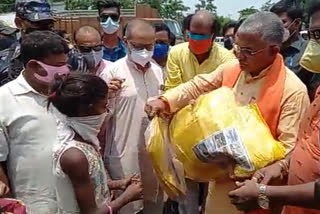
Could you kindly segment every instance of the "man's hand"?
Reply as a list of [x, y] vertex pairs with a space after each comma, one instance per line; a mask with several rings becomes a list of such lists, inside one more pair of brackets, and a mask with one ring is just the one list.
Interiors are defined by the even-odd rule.
[[134, 201], [139, 200], [143, 198], [143, 192], [142, 183], [140, 182], [135, 182], [131, 184], [127, 187], [127, 188], [124, 193], [123, 192], [125, 198], [129, 201]]
[[151, 116], [151, 118], [157, 115], [158, 115], [162, 114], [165, 110], [165, 103], [160, 99], [156, 99], [148, 101], [145, 107], [145, 111], [150, 118]]
[[141, 182], [141, 180], [140, 175], [136, 174], [133, 175], [125, 179], [121, 180], [121, 184], [120, 188], [123, 190], [124, 190], [131, 184], [135, 182]]
[[108, 84], [108, 90], [109, 88], [108, 97], [110, 98], [114, 98], [119, 90], [121, 89], [122, 85], [125, 80], [126, 79], [121, 79], [115, 78], [111, 80]]
[[257, 207], [257, 203], [256, 202], [258, 198], [259, 194], [258, 185], [254, 180], [246, 180], [244, 183], [236, 182], [236, 184], [239, 188], [235, 190], [230, 192], [229, 195], [232, 204], [236, 206], [238, 210], [246, 211], [253, 210]]
[[0, 181], [0, 198], [4, 197], [8, 194], [10, 189], [9, 188], [6, 184]]
[[281, 165], [277, 162], [273, 164], [261, 169], [256, 171], [253, 176], [252, 178], [256, 180], [259, 183], [267, 185], [273, 180], [278, 179], [282, 179], [283, 177], [282, 173], [282, 169]]

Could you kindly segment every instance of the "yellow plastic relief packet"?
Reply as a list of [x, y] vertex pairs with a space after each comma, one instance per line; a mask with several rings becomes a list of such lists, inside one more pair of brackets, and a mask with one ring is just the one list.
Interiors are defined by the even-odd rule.
[[194, 104], [187, 106], [178, 112], [173, 118], [170, 124], [170, 133], [174, 148], [177, 157], [182, 163], [187, 177], [194, 180], [201, 181], [208, 181], [213, 180], [225, 175], [227, 172], [211, 162], [218, 153], [224, 153], [233, 157], [236, 162], [234, 173], [236, 177], [249, 177], [257, 170], [275, 161], [283, 158], [285, 154], [285, 150], [281, 143], [275, 140], [271, 134], [256, 105], [239, 106], [236, 102], [232, 90], [227, 88], [221, 88], [204, 95], [200, 96]]
[[186, 188], [184, 170], [181, 162], [175, 158], [175, 156], [172, 145], [169, 138], [169, 125], [167, 121], [162, 119], [156, 116], [151, 122], [146, 131], [145, 135], [148, 153], [150, 154], [151, 159], [154, 171], [155, 171], [164, 190], [171, 199], [179, 200], [186, 192]]

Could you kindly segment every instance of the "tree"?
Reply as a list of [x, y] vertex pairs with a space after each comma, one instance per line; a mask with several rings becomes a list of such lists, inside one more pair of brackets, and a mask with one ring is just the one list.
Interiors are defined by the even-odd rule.
[[272, 3], [272, 0], [268, 0], [265, 4], [264, 3], [260, 9], [262, 11], [269, 11], [271, 8], [275, 3]]
[[0, 7], [0, 13], [5, 13], [14, 11], [15, 7], [15, 0], [1, 0]]
[[248, 8], [238, 11], [239, 15], [240, 15], [240, 19], [248, 17], [250, 15], [255, 13], [259, 11], [260, 10], [255, 9], [252, 5], [252, 7]]
[[188, 10], [191, 8], [184, 6], [184, 5], [182, 0], [163, 0], [159, 12], [162, 17], [172, 19], [179, 21], [182, 21], [183, 17], [182, 11], [183, 12]]
[[229, 17], [221, 16], [217, 16], [216, 19], [217, 30], [217, 34], [218, 36], [223, 34], [223, 26], [224, 26], [228, 23], [232, 21], [233, 20]]
[[210, 11], [212, 13], [216, 14], [216, 10], [217, 8], [214, 4], [214, 0], [199, 0], [199, 3], [195, 5], [196, 9], [196, 11], [203, 9]]

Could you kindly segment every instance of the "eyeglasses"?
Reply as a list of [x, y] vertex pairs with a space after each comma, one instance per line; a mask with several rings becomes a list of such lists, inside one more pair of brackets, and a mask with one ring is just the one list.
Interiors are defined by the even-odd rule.
[[315, 29], [317, 30], [309, 30], [308, 33], [309, 39], [313, 39], [320, 40], [320, 29]]
[[152, 51], [154, 47], [154, 44], [136, 44], [131, 41], [128, 41], [131, 46], [136, 50], [141, 50], [145, 49], [149, 51]]
[[261, 52], [267, 49], [268, 47], [263, 48], [258, 50], [253, 50], [246, 48], [242, 48], [238, 45], [234, 43], [233, 46], [235, 54], [238, 55], [242, 54], [247, 57], [251, 57], [256, 55]]
[[87, 53], [93, 51], [91, 50], [96, 51], [101, 51], [102, 49], [102, 45], [98, 45], [94, 46], [90, 46], [92, 47], [88, 46], [78, 46], [79, 51], [83, 53]]
[[120, 17], [118, 16], [120, 15], [112, 14], [109, 15], [103, 14], [100, 16], [100, 22], [106, 22], [107, 21], [109, 17], [115, 22], [118, 22]]

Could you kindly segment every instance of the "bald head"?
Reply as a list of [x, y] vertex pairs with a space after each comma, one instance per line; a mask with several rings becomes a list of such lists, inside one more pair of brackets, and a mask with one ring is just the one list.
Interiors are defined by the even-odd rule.
[[214, 33], [215, 25], [215, 18], [213, 14], [206, 10], [201, 10], [197, 12], [192, 16], [190, 24], [190, 30], [192, 33], [201, 34], [210, 34]]
[[148, 22], [138, 19], [134, 19], [128, 23], [126, 31], [126, 37], [129, 41], [130, 40], [133, 38], [152, 37], [152, 36], [155, 37], [155, 30]]
[[85, 26], [81, 27], [75, 32], [74, 39], [77, 45], [82, 46], [80, 45], [84, 45], [96, 44], [94, 45], [101, 43], [101, 36], [98, 30], [97, 31], [94, 27], [88, 26]]

